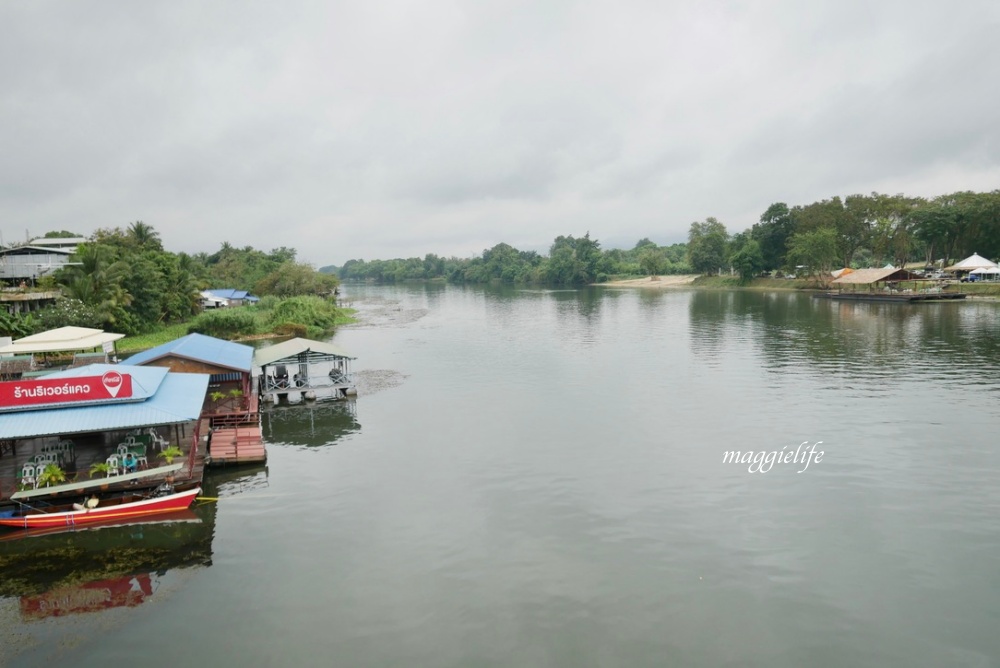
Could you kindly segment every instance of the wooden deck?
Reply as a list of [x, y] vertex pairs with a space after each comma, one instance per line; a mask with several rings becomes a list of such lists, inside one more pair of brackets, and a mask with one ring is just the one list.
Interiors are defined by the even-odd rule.
[[267, 457], [260, 426], [251, 424], [239, 426], [215, 428], [211, 435], [209, 449], [210, 455], [208, 463], [211, 466], [222, 466], [265, 462]]

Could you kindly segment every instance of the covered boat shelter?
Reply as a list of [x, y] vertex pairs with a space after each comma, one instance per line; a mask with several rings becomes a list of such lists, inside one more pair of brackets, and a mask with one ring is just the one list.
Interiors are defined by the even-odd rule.
[[[153, 428], [168, 436], [167, 441], [185, 451], [187, 467], [181, 478], [201, 480], [199, 453], [199, 419], [209, 376], [202, 374], [175, 374], [164, 368], [123, 367], [119, 365], [95, 364], [53, 373], [43, 378], [0, 383], [0, 433], [10, 444], [10, 456], [0, 457], [0, 501], [8, 499], [16, 490], [17, 475], [22, 465], [43, 451], [45, 446], [68, 441], [74, 445], [74, 462], [68, 474], [84, 478], [89, 464], [102, 461], [116, 446], [121, 435], [131, 430]], [[107, 478], [107, 485], [117, 484], [117, 478]]]
[[299, 399], [313, 399], [322, 398], [345, 399], [356, 394], [350, 364], [355, 358], [334, 344], [301, 338], [294, 338], [278, 344], [257, 350], [254, 355], [254, 363], [260, 370], [258, 381], [259, 390], [265, 401], [277, 402], [297, 395]]

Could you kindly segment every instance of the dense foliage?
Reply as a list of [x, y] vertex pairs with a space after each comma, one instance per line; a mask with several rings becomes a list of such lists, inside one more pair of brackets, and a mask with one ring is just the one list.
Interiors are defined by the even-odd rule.
[[317, 337], [333, 328], [341, 316], [340, 311], [330, 299], [310, 295], [290, 298], [264, 297], [258, 305], [209, 310], [198, 315], [189, 326], [189, 331], [222, 338], [232, 338], [270, 333]]
[[688, 256], [693, 268], [702, 273], [720, 272], [731, 268], [745, 278], [775, 270], [796, 271], [817, 275], [838, 267], [884, 266], [887, 262], [897, 267], [914, 261], [943, 266], [975, 253], [991, 258], [1000, 257], [1000, 189], [985, 193], [961, 192], [928, 199], [876, 193], [833, 198], [791, 208], [785, 203], [772, 204], [749, 231], [730, 237], [723, 226], [711, 218], [704, 223], [693, 223], [689, 233]]
[[[201, 290], [229, 288], [246, 291], [261, 297], [274, 296], [283, 298], [313, 296], [322, 301], [333, 296], [339, 283], [336, 276], [320, 273], [308, 265], [295, 262], [295, 250], [282, 247], [267, 253], [248, 247], [238, 249], [225, 242], [215, 254], [176, 254], [164, 250], [158, 233], [149, 225], [137, 220], [125, 228], [99, 229], [77, 248], [68, 265], [56, 273], [47, 287], [60, 290], [64, 298], [30, 316], [3, 316], [0, 320], [0, 333], [17, 337], [65, 325], [101, 328], [131, 335], [150, 332], [167, 325], [190, 320], [202, 311]], [[203, 331], [241, 332], [242, 315], [223, 309], [208, 317]], [[332, 320], [327, 311], [320, 315], [295, 310], [284, 317], [290, 324], [298, 314], [304, 318], [295, 324], [306, 330], [315, 331]], [[46, 237], [73, 237], [82, 236], [67, 231], [49, 232]], [[261, 319], [251, 316], [254, 326], [260, 325]]]
[[326, 267], [320, 271], [337, 272], [344, 281], [393, 282], [426, 279], [443, 279], [458, 283], [479, 283], [580, 285], [617, 276], [688, 273], [690, 269], [685, 260], [686, 250], [684, 243], [662, 247], [647, 239], [642, 239], [631, 249], [601, 250], [599, 242], [587, 233], [582, 237], [558, 236], [550, 247], [548, 257], [533, 251], [521, 251], [503, 242], [483, 251], [482, 255], [470, 259], [444, 258], [429, 253], [424, 259], [417, 258], [384, 260], [349, 260], [342, 268]]

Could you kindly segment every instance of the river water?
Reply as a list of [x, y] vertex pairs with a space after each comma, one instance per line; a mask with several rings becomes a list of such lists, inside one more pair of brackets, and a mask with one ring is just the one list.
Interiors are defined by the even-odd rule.
[[[1000, 666], [1000, 465], [996, 445], [1000, 411], [1000, 305], [988, 302], [907, 305], [830, 302], [791, 292], [489, 289], [418, 285], [346, 288], [346, 299], [362, 311], [364, 323], [338, 331], [333, 341], [355, 355], [361, 393], [354, 403], [276, 408], [263, 417], [269, 464], [212, 474], [205, 491], [219, 500], [196, 508], [199, 521], [0, 544], [7, 566], [0, 607], [0, 662], [6, 665], [279, 666]], [[735, 450], [759, 463], [724, 461]]]

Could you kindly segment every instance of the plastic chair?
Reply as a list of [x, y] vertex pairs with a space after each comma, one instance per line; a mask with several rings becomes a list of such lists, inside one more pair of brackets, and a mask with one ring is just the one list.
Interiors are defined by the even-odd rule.
[[107, 477], [117, 476], [121, 474], [119, 455], [111, 455], [107, 458], [106, 463], [109, 468], [107, 473]]
[[37, 488], [37, 469], [35, 465], [29, 462], [24, 464], [22, 467], [19, 481], [23, 487], [28, 487]]
[[119, 457], [123, 457], [129, 450], [131, 444], [127, 443], [128, 442], [118, 443], [117, 449], [117, 453]]
[[137, 468], [146, 469], [148, 468], [148, 460], [146, 454], [146, 447], [143, 445], [130, 446], [129, 451], [133, 454], [137, 461]]

